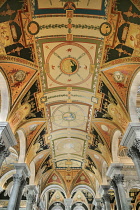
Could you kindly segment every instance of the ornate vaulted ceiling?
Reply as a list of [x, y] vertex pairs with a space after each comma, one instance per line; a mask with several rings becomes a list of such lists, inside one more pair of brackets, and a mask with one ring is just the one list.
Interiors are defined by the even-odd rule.
[[[21, 137], [18, 131], [23, 131], [25, 138], [25, 161], [29, 167], [33, 161], [35, 165], [35, 172], [34, 176], [36, 185], [42, 179], [42, 190], [50, 184], [60, 184], [66, 191], [69, 195], [72, 189], [79, 184], [86, 184], [91, 186], [96, 190], [95, 180], [102, 184], [102, 169], [105, 163], [108, 165], [112, 162], [112, 139], [116, 130], [120, 130], [123, 135], [130, 119], [128, 105], [129, 88], [133, 80], [133, 76], [138, 70], [140, 60], [139, 56], [140, 26], [140, 22], [139, 1], [129, 0], [100, 0], [96, 1], [84, 0], [76, 0], [72, 1], [64, 0], [50, 0], [46, 1], [42, 0], [4, 0], [0, 2], [0, 64], [1, 72], [5, 78], [8, 84], [10, 101], [9, 112], [7, 119], [10, 124], [12, 129], [16, 136], [18, 143], [15, 149], [18, 155], [20, 155]], [[4, 170], [6, 171], [11, 170], [11, 166]]]

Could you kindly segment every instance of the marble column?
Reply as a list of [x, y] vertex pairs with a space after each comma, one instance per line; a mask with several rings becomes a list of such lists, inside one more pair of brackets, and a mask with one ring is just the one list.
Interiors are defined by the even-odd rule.
[[27, 199], [26, 210], [32, 210], [33, 208], [33, 204], [34, 204], [36, 200], [37, 190], [36, 185], [27, 185], [26, 187], [27, 193], [26, 197]]
[[133, 208], [131, 202], [132, 198], [127, 198], [127, 201], [129, 206], [129, 210], [133, 210], [131, 209]]
[[122, 210], [121, 207], [120, 199], [119, 196], [118, 189], [116, 183], [112, 180], [110, 184], [113, 188], [114, 190], [115, 198], [116, 202], [117, 210]]
[[121, 207], [122, 210], [128, 210], [129, 208], [129, 207], [126, 197], [125, 191], [123, 186], [124, 176], [123, 174], [115, 174], [113, 178], [113, 179], [116, 184], [118, 191], [120, 201]]
[[128, 157], [130, 157], [131, 158], [134, 163], [134, 164], [136, 168], [139, 179], [140, 179], [140, 153], [138, 149], [134, 146], [132, 146], [128, 151], [128, 155], [127, 153]]
[[0, 168], [2, 164], [6, 157], [10, 155], [9, 148], [11, 146], [13, 146], [17, 144], [16, 140], [12, 131], [8, 122], [0, 122]]
[[8, 205], [7, 210], [16, 210], [16, 206], [20, 201], [19, 202], [18, 198], [20, 199], [22, 191], [21, 187], [23, 182], [27, 179], [28, 176], [29, 178], [30, 172], [29, 174], [29, 170], [26, 164], [24, 163], [15, 163], [14, 165], [16, 170], [16, 174], [13, 175], [13, 187], [10, 197]]
[[126, 146], [128, 149], [128, 156], [131, 157], [132, 161], [133, 161], [137, 171], [137, 173], [139, 177], [140, 180], [140, 123], [129, 123], [128, 127], [122, 139], [121, 144], [122, 146]]
[[102, 209], [101, 204], [101, 198], [94, 198], [93, 204], [95, 205], [95, 210], [101, 210]]
[[26, 184], [26, 180], [23, 179], [21, 182], [20, 189], [18, 195], [17, 203], [16, 204], [16, 208], [14, 209], [19, 209], [21, 200], [22, 199], [23, 191], [24, 188]]
[[110, 196], [108, 192], [109, 188], [110, 190], [110, 185], [101, 185], [100, 189], [102, 197], [104, 201], [105, 209], [107, 210], [111, 210], [110, 200]]

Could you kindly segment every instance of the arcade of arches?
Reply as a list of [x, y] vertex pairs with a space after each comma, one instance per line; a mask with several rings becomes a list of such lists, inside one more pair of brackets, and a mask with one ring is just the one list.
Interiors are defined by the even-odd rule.
[[140, 209], [140, 0], [0, 0], [0, 209], [17, 210], [64, 210], [126, 210], [131, 209], [136, 210]]

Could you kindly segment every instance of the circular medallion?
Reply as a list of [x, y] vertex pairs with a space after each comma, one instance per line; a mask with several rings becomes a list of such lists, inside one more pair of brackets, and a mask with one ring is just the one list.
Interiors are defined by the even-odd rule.
[[125, 78], [123, 73], [119, 71], [115, 71], [117, 72], [114, 72], [113, 77], [114, 75], [114, 80], [119, 83], [124, 81]]
[[32, 35], [36, 35], [39, 31], [39, 25], [36, 21], [32, 21], [28, 24], [27, 28], [28, 32]]
[[14, 75], [14, 79], [17, 81], [21, 82], [25, 79], [26, 75], [26, 73], [22, 70], [17, 71]]
[[80, 178], [82, 181], [85, 180], [85, 176], [81, 176]]
[[67, 57], [69, 58], [65, 58], [61, 61], [60, 66], [61, 71], [66, 74], [70, 75], [76, 73], [78, 70], [78, 64], [77, 60], [71, 57]]
[[109, 130], [107, 126], [102, 124], [101, 127], [103, 131], [107, 132]]
[[64, 119], [62, 120], [68, 121], [72, 121], [76, 119], [76, 115], [74, 113], [70, 112], [65, 112], [67, 113], [64, 113], [62, 117]]
[[109, 24], [111, 23], [105, 22], [101, 24], [100, 28], [100, 32], [103, 36], [107, 36], [111, 33], [112, 29], [111, 25]]
[[73, 104], [68, 104], [66, 105], [61, 105], [59, 106], [53, 111], [52, 116], [52, 121], [53, 125], [60, 127], [67, 128], [79, 127], [83, 125], [84, 127], [86, 123], [86, 116], [84, 111], [80, 106]]
[[57, 180], [57, 176], [55, 174], [52, 178], [52, 180], [55, 180], [53, 181]]
[[[93, 72], [91, 71], [93, 64], [93, 60], [91, 55], [87, 49], [81, 45], [80, 45], [76, 43], [69, 44], [65, 43], [61, 43], [61, 44], [55, 46], [50, 52], [46, 58], [46, 68], [48, 80], [48, 87], [52, 87], [52, 84], [67, 85], [67, 86], [83, 84], [81, 83], [85, 82], [92, 76]], [[49, 46], [45, 45], [44, 47], [46, 48]]]

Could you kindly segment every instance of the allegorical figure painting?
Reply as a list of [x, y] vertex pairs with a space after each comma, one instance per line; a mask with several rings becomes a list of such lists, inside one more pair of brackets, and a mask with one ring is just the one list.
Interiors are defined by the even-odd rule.
[[75, 73], [78, 69], [78, 61], [77, 63], [76, 59], [70, 57], [70, 58], [63, 59], [60, 66], [61, 66], [61, 70], [66, 74], [71, 74]]
[[22, 9], [22, 8], [24, 4], [24, 0], [2, 0], [4, 1], [0, 1], [0, 22], [5, 22], [10, 20], [14, 20], [14, 19], [16, 16], [18, 10]]
[[117, 36], [113, 45], [115, 47], [109, 47], [107, 51], [106, 60], [106, 62], [120, 58], [132, 56], [140, 56], [140, 12], [134, 4], [129, 0], [116, 0], [116, 6], [114, 9], [115, 13], [117, 11], [121, 11], [121, 15], [119, 19], [118, 29]]
[[24, 33], [19, 24], [19, 9], [21, 12], [25, 10], [24, 0], [1, 0], [0, 3], [0, 55], [7, 55], [14, 56], [29, 60], [29, 61], [33, 61], [33, 59], [32, 46], [27, 46], [23, 38], [24, 34], [22, 33]]

